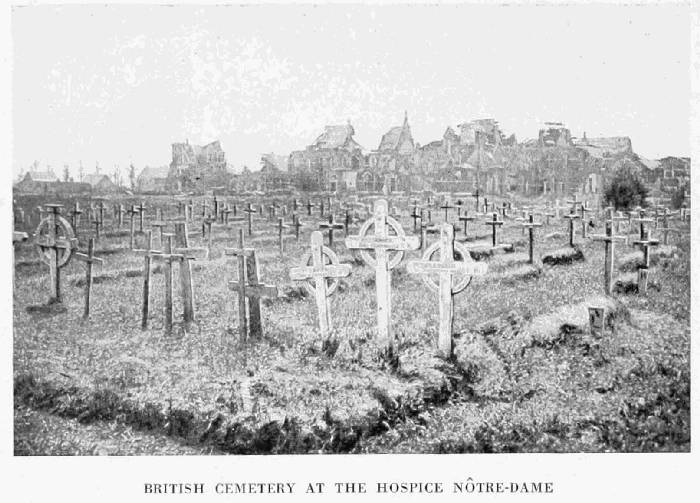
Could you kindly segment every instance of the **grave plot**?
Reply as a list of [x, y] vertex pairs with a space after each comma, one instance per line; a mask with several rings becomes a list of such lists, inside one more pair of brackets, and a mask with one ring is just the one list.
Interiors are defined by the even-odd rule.
[[[49, 286], [48, 267], [30, 275], [18, 268], [15, 289], [15, 394], [19, 405], [97, 428], [106, 422], [136, 431], [169, 436], [192, 449], [231, 453], [334, 452], [435, 452], [532, 450], [688, 450], [685, 393], [689, 315], [688, 238], [674, 235], [672, 264], [654, 269], [662, 290], [616, 298], [617, 320], [598, 337], [589, 332], [581, 302], [604, 295], [606, 267], [602, 243], [576, 235], [586, 260], [561, 267], [543, 267], [532, 277], [519, 276], [518, 268], [535, 267], [542, 255], [569, 245], [568, 221], [558, 217], [534, 229], [533, 264], [529, 264], [529, 232], [498, 199], [499, 243], [519, 243], [513, 253], [486, 256], [475, 264], [487, 267], [485, 276], [474, 273], [465, 289], [446, 290], [440, 278], [460, 271], [440, 252], [424, 258], [425, 249], [441, 249], [441, 233], [429, 234], [422, 251], [419, 232], [413, 233], [410, 201], [385, 208], [403, 228], [405, 237], [390, 231], [393, 241], [356, 221], [346, 233], [345, 214], [335, 200], [320, 217], [320, 198], [313, 199], [310, 218], [303, 200], [279, 224], [284, 205], [292, 209], [293, 201], [263, 201], [265, 213], [252, 213], [250, 240], [247, 217], [236, 222], [232, 204], [242, 216], [249, 201], [220, 201], [224, 209], [214, 221], [211, 198], [194, 201], [195, 211], [183, 210], [182, 218], [192, 215], [188, 248], [205, 249], [209, 255], [190, 259], [194, 319], [188, 321], [182, 295], [173, 294], [171, 331], [165, 325], [166, 276], [164, 260], [152, 258], [165, 251], [154, 222], [166, 221], [165, 235], [175, 232], [177, 210], [154, 198], [145, 200], [144, 235], [136, 233], [133, 252], [100, 255], [100, 247], [129, 247], [130, 236], [101, 234], [93, 255], [104, 262], [92, 272], [89, 318], [84, 319], [86, 263], [75, 260], [65, 266], [63, 287], [66, 312], [43, 317], [25, 311], [23, 305], [45, 303]], [[225, 249], [254, 248], [259, 272], [255, 287], [274, 286], [282, 296], [260, 299], [260, 332], [241, 335], [239, 256], [225, 255]], [[329, 249], [329, 216], [333, 215], [333, 250], [341, 269], [323, 271], [303, 256], [311, 249], [311, 233], [322, 232]], [[621, 426], [633, 427], [657, 410], [657, 403], [677, 406], [672, 416], [659, 415], [659, 439], [623, 436]], [[145, 250], [152, 250], [148, 326], [142, 327]], [[387, 278], [377, 281], [376, 252], [384, 247], [389, 265], [399, 250], [405, 252]], [[334, 291], [323, 300], [317, 289], [318, 275], [343, 272]], [[447, 209], [456, 244], [471, 246], [464, 240], [455, 204]], [[439, 358], [437, 349], [453, 334], [454, 359]], [[36, 250], [22, 243], [17, 249], [17, 261], [31, 260]], [[385, 333], [375, 328], [388, 318], [394, 349], [388, 353]], [[371, 255], [367, 262], [348, 246], [348, 234]], [[617, 242], [616, 271], [633, 246]], [[206, 201], [213, 215], [202, 236], [202, 203]], [[313, 293], [286, 296], [284, 292], [304, 291], [302, 277], [314, 284]], [[181, 290], [179, 264], [173, 264], [173, 292]], [[183, 246], [172, 243], [169, 253], [186, 262]], [[376, 302], [383, 284], [390, 286], [390, 302]], [[425, 271], [435, 273], [435, 292], [422, 281]], [[432, 208], [435, 226], [442, 224], [445, 208]], [[654, 385], [647, 393], [640, 389], [642, 379], [652, 379]], [[534, 330], [554, 318], [552, 332]], [[486, 227], [484, 214], [468, 228]], [[550, 415], [541, 414], [549, 402], [555, 404]], [[566, 313], [578, 306], [572, 324]], [[87, 241], [78, 248], [90, 257]], [[551, 232], [561, 232], [558, 238], [544, 239]], [[669, 328], [662, 338], [657, 327]], [[250, 316], [250, 302], [243, 309]]]

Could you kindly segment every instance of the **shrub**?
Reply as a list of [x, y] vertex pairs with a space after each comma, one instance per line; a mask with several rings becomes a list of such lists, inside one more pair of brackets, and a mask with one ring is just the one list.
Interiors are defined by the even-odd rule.
[[671, 207], [674, 209], [678, 209], [682, 207], [685, 200], [685, 195], [686, 191], [689, 191], [689, 187], [687, 183], [681, 186], [672, 193], [671, 198]]
[[631, 209], [638, 206], [643, 206], [649, 191], [644, 185], [640, 177], [628, 169], [624, 169], [617, 172], [605, 188], [604, 197], [606, 205], [614, 206], [616, 210], [623, 209]]

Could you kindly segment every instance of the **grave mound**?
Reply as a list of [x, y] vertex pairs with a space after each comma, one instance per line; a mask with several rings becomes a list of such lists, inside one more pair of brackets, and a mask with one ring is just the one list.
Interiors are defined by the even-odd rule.
[[542, 263], [546, 265], [565, 265], [577, 262], [584, 261], [585, 257], [582, 250], [577, 247], [563, 247], [543, 254], [542, 259]]
[[[651, 267], [657, 265], [663, 260], [670, 260], [678, 257], [679, 250], [676, 246], [670, 245], [662, 245], [651, 249], [649, 257]], [[624, 255], [620, 258], [620, 262], [618, 268], [621, 272], [627, 272], [636, 271], [643, 263], [644, 255], [642, 251], [636, 251]]]
[[[639, 289], [637, 281], [638, 277], [636, 272], [628, 272], [619, 275], [616, 279], [613, 288], [613, 293], [626, 294], [635, 294], [639, 293]], [[650, 274], [647, 287], [649, 289], [653, 289], [660, 291], [661, 289], [660, 285], [653, 275]]]

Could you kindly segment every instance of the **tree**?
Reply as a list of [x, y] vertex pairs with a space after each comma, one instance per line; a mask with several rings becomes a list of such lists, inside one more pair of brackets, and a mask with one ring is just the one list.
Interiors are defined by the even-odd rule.
[[82, 163], [82, 161], [80, 161], [78, 173], [79, 177], [79, 182], [81, 182], [82, 183], [84, 179], [84, 169]]
[[648, 190], [639, 176], [628, 168], [620, 168], [604, 189], [604, 198], [607, 205], [614, 206], [616, 210], [623, 209], [632, 209], [638, 206], [643, 206], [646, 200], [648, 194]]
[[68, 182], [70, 178], [69, 168], [68, 165], [64, 165], [63, 176], [63, 180], [64, 182]]
[[135, 192], [136, 188], [136, 181], [135, 168], [133, 164], [134, 163], [130, 163], [129, 171], [129, 175], [130, 187], [132, 192]]
[[686, 192], [689, 192], [689, 188], [688, 183], [684, 183], [684, 184], [680, 186], [672, 193], [671, 198], [671, 207], [674, 209], [678, 209], [682, 207], [685, 200], [685, 196]]

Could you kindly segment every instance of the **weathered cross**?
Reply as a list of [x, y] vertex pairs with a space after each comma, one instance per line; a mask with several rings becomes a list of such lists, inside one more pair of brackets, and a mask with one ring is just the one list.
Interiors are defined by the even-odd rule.
[[[239, 228], [239, 246], [235, 248], [225, 248], [225, 255], [238, 257], [238, 281], [229, 281], [229, 288], [238, 291], [238, 310], [240, 337], [243, 342], [249, 337], [262, 337], [262, 329], [260, 311], [260, 298], [265, 297], [278, 297], [276, 286], [263, 284], [259, 282], [258, 266], [254, 248], [245, 248], [243, 230]], [[248, 299], [248, 315], [246, 311], [246, 299]]]
[[139, 215], [139, 232], [143, 234], [143, 227], [144, 223], [145, 211], [148, 208], [145, 206], [143, 201], [141, 201], [139, 205], [137, 207]]
[[63, 206], [59, 204], [46, 204], [45, 208], [48, 214], [46, 218], [41, 220], [35, 232], [35, 245], [38, 250], [40, 260], [49, 266], [50, 280], [50, 294], [49, 303], [58, 303], [62, 302], [60, 274], [60, 269], [69, 263], [73, 253], [78, 244], [78, 240], [74, 237], [73, 230], [69, 222], [60, 215]]
[[157, 211], [157, 216], [156, 220], [155, 220], [150, 223], [150, 226], [156, 228], [159, 232], [159, 242], [162, 248], [163, 242], [163, 229], [167, 226], [167, 222], [163, 218], [162, 209], [158, 208]]
[[663, 235], [663, 244], [668, 246], [668, 234], [671, 232], [675, 232], [677, 233], [681, 231], [676, 228], [670, 227], [669, 222], [669, 217], [671, 214], [668, 208], [665, 208], [664, 211], [663, 216], [660, 217], [663, 223], [663, 227], [657, 228]]
[[468, 235], [468, 223], [475, 220], [476, 218], [477, 217], [468, 215], [468, 210], [465, 209], [465, 210], [464, 214], [458, 217], [459, 220], [463, 222], [463, 228], [464, 238], [467, 239]]
[[89, 316], [90, 310], [90, 300], [92, 284], [92, 267], [93, 263], [101, 265], [103, 264], [103, 260], [95, 257], [94, 250], [95, 240], [89, 237], [87, 253], [76, 252], [74, 255], [76, 259], [80, 260], [86, 263], [85, 295], [84, 311], [83, 316], [86, 320]]
[[615, 259], [614, 257], [615, 241], [623, 241], [627, 242], [627, 236], [623, 235], [613, 235], [613, 222], [609, 220], [606, 222], [605, 235], [593, 235], [592, 237], [594, 241], [603, 241], [605, 244], [604, 275], [604, 287], [606, 295], [611, 295], [613, 286]]
[[580, 204], [580, 208], [582, 225], [582, 238], [585, 239], [587, 238], [587, 220], [585, 216], [586, 213], [593, 212], [594, 210], [588, 206], [587, 202]]
[[504, 222], [498, 220], [498, 214], [494, 212], [492, 215], [492, 220], [485, 222], [485, 225], [492, 227], [492, 247], [496, 247], [498, 243], [497, 232], [497, 228], [503, 225]]
[[[417, 236], [406, 236], [400, 224], [388, 215], [388, 206], [386, 200], [380, 199], [375, 202], [373, 217], [365, 222], [360, 229], [358, 235], [346, 237], [346, 246], [350, 249], [360, 249], [363, 260], [369, 265], [375, 267], [377, 303], [377, 316], [379, 337], [389, 350], [394, 347], [390, 329], [391, 315], [391, 270], [399, 264], [403, 257], [404, 251], [417, 249], [420, 243]], [[369, 229], [374, 225], [374, 235], [367, 235]], [[375, 250], [375, 257], [371, 256], [368, 250]], [[389, 257], [390, 252], [395, 252], [393, 256]], [[394, 234], [390, 235], [390, 229]]]
[[439, 208], [444, 210], [445, 215], [444, 219], [446, 223], [448, 220], [448, 212], [449, 210], [454, 208], [454, 206], [449, 203], [450, 202], [446, 200], [441, 207]]
[[564, 218], [567, 218], [569, 221], [569, 246], [573, 247], [574, 245], [575, 232], [574, 225], [574, 220], [580, 218], [580, 216], [572, 210], [568, 215], [564, 215]]
[[291, 236], [284, 236], [284, 230], [290, 228], [290, 225], [284, 223], [284, 218], [279, 218], [277, 227], [278, 229], [278, 243], [280, 256], [284, 255], [284, 242], [286, 238], [291, 238]]
[[132, 250], [134, 249], [135, 235], [135, 230], [134, 219], [135, 215], [139, 213], [138, 209], [135, 205], [131, 205], [131, 206], [127, 212], [130, 218], [130, 249]]
[[194, 302], [194, 291], [192, 275], [191, 261], [197, 259], [204, 259], [208, 258], [208, 249], [199, 247], [191, 247], [189, 241], [187, 223], [185, 218], [172, 219], [175, 223], [174, 252], [182, 256], [179, 268], [180, 272], [181, 288], [183, 299], [183, 318], [186, 323], [191, 322], [195, 320]]
[[307, 215], [310, 216], [312, 215], [312, 208], [316, 206], [316, 205], [312, 203], [310, 199], [307, 199], [307, 203], [306, 205], [307, 211]]
[[329, 247], [333, 247], [333, 236], [334, 230], [341, 230], [345, 227], [342, 224], [334, 223], [334, 218], [333, 214], [330, 214], [328, 223], [322, 222], [319, 225], [319, 229], [328, 231]]
[[[308, 280], [303, 284], [307, 291], [315, 296], [318, 311], [320, 332], [326, 339], [332, 330], [332, 320], [328, 298], [336, 290], [339, 278], [348, 276], [351, 271], [351, 266], [347, 264], [340, 264], [337, 256], [331, 248], [324, 246], [322, 232], [314, 231], [311, 235], [311, 251], [304, 256], [301, 262], [301, 266], [289, 269], [290, 279], [297, 281]], [[328, 286], [329, 279], [331, 283]]]
[[[153, 249], [152, 230], [146, 230], [146, 245], [145, 249], [138, 249], [133, 251], [144, 253], [143, 289], [142, 298], [142, 330], [146, 329], [148, 325], [150, 291], [151, 269], [151, 259], [153, 255], [162, 253], [162, 251]], [[161, 237], [161, 246], [163, 243]]]
[[529, 254], [528, 263], [533, 265], [534, 261], [534, 227], [541, 227], [543, 223], [534, 223], [534, 214], [530, 213], [528, 221], [522, 224], [523, 228], [527, 228], [529, 235]]
[[[439, 326], [438, 349], [443, 357], [448, 358], [452, 356], [452, 337], [454, 305], [453, 297], [464, 289], [470, 283], [472, 275], [482, 275], [486, 273], [488, 266], [484, 263], [478, 263], [473, 261], [467, 249], [460, 243], [454, 243], [454, 228], [451, 224], [443, 223], [440, 227], [440, 239], [426, 250], [421, 260], [407, 262], [407, 268], [410, 273], [425, 275], [421, 278], [431, 289], [439, 292]], [[436, 273], [440, 278], [437, 284], [431, 276]], [[439, 253], [439, 261], [433, 261], [432, 259], [436, 252]], [[458, 261], [454, 260], [455, 253], [463, 257]], [[456, 275], [464, 276], [455, 282]]]
[[258, 211], [251, 207], [253, 206], [249, 202], [246, 207], [246, 208], [242, 211], [246, 213], [247, 225], [247, 235], [250, 236], [252, 235], [252, 214], [257, 212]]
[[647, 293], [648, 277], [650, 265], [650, 247], [659, 245], [659, 241], [655, 239], [650, 239], [648, 229], [643, 229], [643, 233], [640, 239], [632, 243], [641, 247], [643, 252], [643, 260], [638, 269], [638, 293], [644, 295]]

